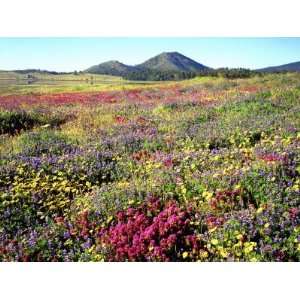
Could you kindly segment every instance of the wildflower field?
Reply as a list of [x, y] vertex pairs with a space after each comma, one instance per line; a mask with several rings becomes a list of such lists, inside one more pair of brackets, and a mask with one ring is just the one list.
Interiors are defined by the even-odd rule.
[[0, 95], [0, 261], [220, 261], [300, 261], [300, 131], [300, 74], [274, 74], [235, 80], [206, 77], [177, 82], [142, 84], [113, 85], [105, 88], [71, 89], [59, 92], [53, 87], [45, 88], [40, 92], [36, 89], [7, 90]]

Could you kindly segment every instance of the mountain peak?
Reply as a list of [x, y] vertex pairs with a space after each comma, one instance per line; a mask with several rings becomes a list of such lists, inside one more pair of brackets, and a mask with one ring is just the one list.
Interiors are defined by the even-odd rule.
[[170, 51], [172, 52], [163, 52], [160, 54], [157, 55], [166, 55], [170, 56], [175, 55], [183, 55], [181, 54], [180, 53], [175, 51]]
[[165, 54], [169, 56], [184, 56], [184, 55], [176, 51], [171, 51], [173, 52], [162, 52], [162, 54]]
[[190, 71], [196, 72], [204, 70], [209, 68], [189, 58], [178, 52], [163, 52], [160, 54], [151, 58], [145, 62], [137, 66], [142, 68], [151, 69], [162, 71], [183, 71], [192, 72]]
[[110, 60], [108, 61], [107, 61], [101, 64], [112, 64], [123, 65], [125, 65], [117, 60]]

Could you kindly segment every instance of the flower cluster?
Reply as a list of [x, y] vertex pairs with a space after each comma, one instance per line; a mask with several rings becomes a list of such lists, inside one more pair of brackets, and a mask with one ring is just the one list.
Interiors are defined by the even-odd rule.
[[99, 234], [102, 243], [108, 251], [109, 260], [116, 261], [176, 261], [184, 259], [189, 260], [193, 260], [200, 249], [200, 241], [195, 229], [194, 223], [200, 223], [191, 209], [189, 210], [181, 208], [174, 202], [169, 202], [164, 204], [158, 199], [154, 198], [136, 208], [128, 208], [127, 210], [118, 212], [116, 220], [107, 228], [102, 229]]

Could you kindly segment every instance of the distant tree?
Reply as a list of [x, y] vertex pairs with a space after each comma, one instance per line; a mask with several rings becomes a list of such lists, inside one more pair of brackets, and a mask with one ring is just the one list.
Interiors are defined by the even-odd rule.
[[249, 70], [251, 69], [237, 68], [231, 68], [233, 69], [225, 68], [219, 68], [221, 69], [217, 69], [216, 71], [219, 77], [223, 77], [229, 79], [248, 78], [257, 74], [257, 72], [253, 71]]

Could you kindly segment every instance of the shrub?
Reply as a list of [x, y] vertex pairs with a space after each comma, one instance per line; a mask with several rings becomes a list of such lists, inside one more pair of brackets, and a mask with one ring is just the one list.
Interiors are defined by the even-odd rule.
[[1, 112], [0, 113], [0, 134], [14, 134], [21, 131], [22, 130], [26, 130], [30, 129], [36, 125], [40, 124], [40, 121], [36, 118], [24, 111], [3, 111]]

